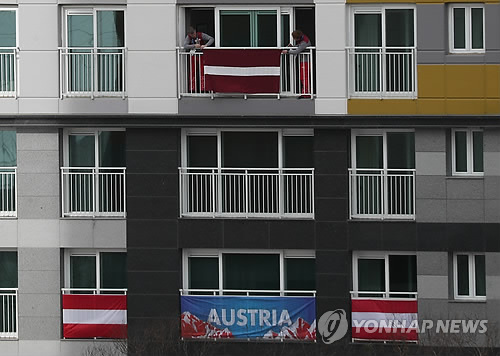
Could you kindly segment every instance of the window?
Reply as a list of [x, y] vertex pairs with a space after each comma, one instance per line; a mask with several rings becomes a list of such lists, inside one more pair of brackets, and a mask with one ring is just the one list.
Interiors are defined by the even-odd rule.
[[386, 253], [364, 252], [358, 252], [353, 254], [353, 285], [355, 297], [413, 298], [416, 297], [417, 287], [416, 262], [416, 256], [412, 254], [398, 254]]
[[17, 180], [16, 177], [17, 153], [16, 144], [16, 131], [0, 131], [0, 217], [16, 217], [17, 206], [16, 185]]
[[471, 129], [458, 129], [456, 130], [452, 130], [452, 169], [453, 175], [475, 175], [482, 176], [484, 171], [483, 156], [483, 133], [481, 130]]
[[0, 97], [5, 96], [14, 96], [17, 90], [16, 85], [17, 74], [16, 69], [17, 65], [17, 61], [16, 57], [17, 53], [17, 29], [16, 21], [17, 13], [15, 9], [11, 8], [0, 8]]
[[454, 53], [469, 52], [484, 52], [484, 7], [480, 5], [456, 5], [450, 6], [449, 18], [450, 28], [450, 52]]
[[455, 299], [466, 299], [470, 298], [477, 299], [486, 299], [486, 287], [485, 264], [485, 255], [479, 254], [454, 254], [454, 289]]
[[17, 338], [17, 324], [18, 306], [17, 299], [18, 277], [18, 266], [17, 251], [0, 251], [0, 307], [0, 338]]
[[215, 292], [221, 295], [246, 295], [247, 291], [251, 295], [311, 295], [315, 289], [315, 263], [314, 252], [310, 251], [228, 251], [206, 250], [187, 250], [184, 254], [184, 286], [190, 294], [211, 294]]

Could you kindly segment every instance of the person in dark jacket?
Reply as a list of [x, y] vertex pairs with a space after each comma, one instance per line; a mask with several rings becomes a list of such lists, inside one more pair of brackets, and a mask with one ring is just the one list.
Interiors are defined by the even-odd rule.
[[[300, 73], [299, 75], [301, 83], [301, 93], [302, 95], [298, 98], [305, 98], [310, 97], [311, 93], [310, 89], [309, 56], [300, 56]], [[288, 53], [293, 55], [297, 55], [303, 52], [307, 47], [311, 46], [311, 41], [301, 30], [296, 30], [292, 32], [292, 37], [294, 40], [296, 48], [293, 48], [289, 50], [284, 50], [283, 53]], [[292, 46], [292, 43], [287, 46]]]
[[[195, 93], [204, 92], [205, 90], [204, 70], [203, 55], [199, 53], [193, 53], [190, 57], [190, 66], [189, 64], [190, 73], [189, 84], [191, 93]], [[187, 35], [184, 41], [184, 49], [192, 51], [199, 50], [203, 50], [207, 46], [214, 44], [214, 37], [202, 32], [197, 32], [194, 28], [190, 26], [187, 31]], [[197, 82], [199, 82], [199, 90], [198, 92]]]

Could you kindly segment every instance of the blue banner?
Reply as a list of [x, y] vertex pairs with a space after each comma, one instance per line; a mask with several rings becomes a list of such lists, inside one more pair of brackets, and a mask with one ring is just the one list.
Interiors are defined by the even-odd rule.
[[291, 339], [316, 340], [316, 306], [314, 297], [269, 297], [225, 296], [181, 296], [181, 335], [185, 338], [242, 338]]

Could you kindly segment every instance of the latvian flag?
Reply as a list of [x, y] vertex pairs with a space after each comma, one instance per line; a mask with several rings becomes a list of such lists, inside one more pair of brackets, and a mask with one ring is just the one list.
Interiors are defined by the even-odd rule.
[[62, 296], [63, 318], [63, 337], [83, 339], [90, 338], [127, 338], [127, 295], [88, 295], [70, 294]]
[[392, 341], [418, 341], [417, 325], [418, 315], [417, 310], [418, 308], [416, 300], [393, 300], [387, 299], [383, 300], [377, 299], [352, 299], [352, 338], [356, 339]]
[[276, 49], [206, 49], [203, 54], [205, 81], [205, 86], [206, 90], [218, 93], [237, 93], [254, 94], [259, 93], [268, 94], [277, 94], [280, 90], [280, 62], [281, 50]]

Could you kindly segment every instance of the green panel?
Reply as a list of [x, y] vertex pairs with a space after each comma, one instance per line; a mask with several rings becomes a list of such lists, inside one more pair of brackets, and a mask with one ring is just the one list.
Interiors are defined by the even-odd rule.
[[464, 131], [456, 131], [455, 134], [455, 168], [456, 172], [467, 172], [467, 133]]
[[251, 45], [250, 13], [248, 12], [220, 11], [220, 43], [221, 47], [250, 47]]
[[381, 292], [385, 291], [385, 259], [364, 259], [358, 259], [358, 291], [374, 291]]
[[100, 288], [118, 289], [122, 289], [127, 288], [127, 257], [126, 253], [100, 253]]
[[16, 12], [8, 10], [2, 10], [0, 13], [0, 47], [16, 47]]
[[483, 40], [483, 8], [471, 8], [472, 31], [472, 49], [484, 49]]
[[385, 13], [386, 19], [386, 47], [410, 47], [414, 46], [414, 18], [413, 9], [387, 9]]
[[453, 8], [453, 15], [454, 37], [454, 49], [465, 49], [465, 8]]
[[219, 289], [219, 263], [217, 257], [189, 257], [189, 289]]
[[355, 14], [354, 18], [355, 26], [355, 47], [382, 47], [381, 22], [381, 14]]
[[96, 288], [96, 256], [70, 256], [70, 288]]
[[256, 28], [257, 36], [257, 47], [277, 47], [277, 17], [275, 12], [267, 13], [260, 13], [260, 12], [256, 14], [257, 20]]
[[124, 11], [97, 11], [97, 47], [124, 47], [125, 42], [124, 40], [125, 36], [124, 27]]
[[391, 132], [387, 134], [387, 164], [389, 169], [394, 169], [398, 168], [403, 169], [415, 169], [415, 141], [413, 132]]
[[217, 136], [187, 136], [187, 167], [217, 167]]
[[457, 255], [457, 271], [458, 295], [463, 296], [470, 296], [469, 287], [469, 255]]
[[17, 164], [17, 158], [16, 137], [16, 131], [0, 131], [0, 167], [15, 167]]
[[0, 251], [0, 288], [18, 288], [18, 269], [17, 252], [13, 251]]
[[68, 15], [67, 21], [68, 33], [68, 47], [94, 47], [93, 20], [93, 15]]
[[474, 255], [475, 261], [475, 280], [476, 296], [486, 296], [486, 289], [485, 266], [485, 256], [483, 255], [476, 255], [475, 257]]
[[99, 133], [99, 159], [100, 167], [126, 167], [125, 152], [125, 131], [105, 131]]
[[316, 290], [315, 277], [315, 258], [285, 258], [285, 289], [288, 290], [303, 290], [301, 291]]
[[391, 292], [416, 292], [417, 290], [416, 255], [389, 255], [389, 288]]
[[383, 168], [383, 136], [356, 136], [356, 168]]
[[280, 267], [279, 263], [280, 257], [278, 254], [223, 254], [223, 289], [230, 289], [253, 290], [280, 290]]
[[72, 167], [95, 167], [95, 135], [69, 135], [69, 165]]
[[483, 155], [483, 132], [478, 131], [474, 131], [473, 134], [473, 171], [476, 172], [483, 172], [484, 170]]

